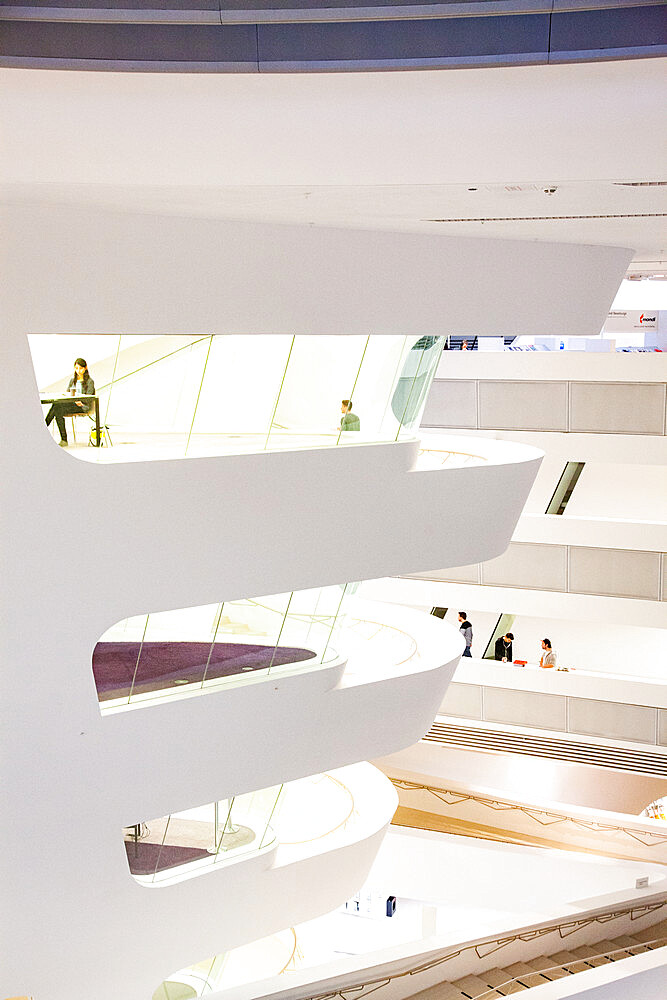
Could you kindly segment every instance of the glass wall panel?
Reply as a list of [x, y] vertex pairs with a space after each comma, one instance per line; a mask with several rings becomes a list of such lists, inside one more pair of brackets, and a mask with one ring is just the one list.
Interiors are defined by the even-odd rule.
[[339, 654], [337, 637], [345, 619], [345, 584], [328, 587], [136, 616], [117, 623], [101, 637], [93, 652], [93, 672], [102, 709], [118, 709], [131, 703], [149, 703], [157, 699], [218, 689], [222, 685], [242, 682], [243, 678], [260, 678], [279, 672], [316, 668], [334, 661]]
[[153, 820], [141, 821], [122, 831], [131, 874], [141, 882], [166, 882], [185, 875], [195, 874], [203, 868], [268, 849], [278, 842], [286, 847], [316, 842], [346, 828], [356, 814], [353, 792], [338, 775], [325, 773], [302, 778], [287, 783], [236, 796]]
[[226, 660], [225, 671], [229, 674], [251, 674], [255, 672], [268, 672], [276, 665], [314, 659], [316, 653], [309, 648], [289, 647], [281, 639], [284, 622], [292, 597], [291, 592], [284, 594], [226, 602], [222, 605], [210, 665], [205, 679], [211, 687], [221, 674], [214, 668], [223, 656]]
[[217, 445], [216, 436], [221, 435], [232, 436], [236, 450], [264, 447], [271, 427], [294, 337], [279, 335], [259, 335], [252, 338], [252, 350], [248, 350], [250, 338], [242, 336], [219, 336], [213, 337], [199, 396], [192, 423], [192, 432], [187, 451], [189, 455], [200, 453]]
[[280, 391], [271, 428], [268, 447], [290, 447], [312, 444], [312, 436], [328, 439], [331, 444], [335, 444], [340, 432], [342, 399], [353, 399], [360, 367], [369, 337], [357, 336], [295, 336]]
[[227, 799], [153, 820], [143, 821], [125, 829], [123, 835], [130, 873], [141, 883], [167, 883], [177, 876], [192, 875], [209, 866], [269, 848], [275, 843], [276, 835], [271, 823], [279, 805], [283, 786], [279, 785]]
[[96, 386], [104, 447], [82, 450], [88, 443], [88, 419], [80, 439], [71, 441], [73, 455], [91, 461], [106, 462], [260, 451], [264, 449], [322, 447], [374, 441], [393, 441], [417, 428], [444, 341], [440, 337], [239, 335], [214, 336], [196, 334], [172, 336], [121, 335], [117, 337], [38, 335], [29, 338], [42, 399], [56, 399], [64, 393], [77, 356], [85, 357]]
[[113, 427], [117, 444], [126, 436], [143, 444], [143, 435], [152, 435], [152, 444], [161, 445], [159, 435], [165, 435], [165, 443], [178, 444], [184, 449], [186, 436], [190, 429], [206, 360], [211, 341], [211, 337], [156, 337], [148, 339], [122, 336], [113, 378], [102, 387], [101, 408], [105, 421]]
[[110, 381], [119, 341], [119, 337], [110, 335], [84, 335], [36, 334], [28, 337], [36, 380], [40, 392], [64, 391], [68, 380], [72, 377], [75, 358], [82, 357], [87, 361], [92, 375], [98, 388]]
[[430, 386], [439, 362], [443, 344], [443, 338], [434, 336], [424, 336], [413, 342], [403, 364], [391, 401], [391, 409], [400, 426], [399, 435], [411, 433], [419, 425]]
[[372, 439], [382, 441], [395, 440], [400, 426], [399, 421], [392, 411], [392, 399], [412, 343], [408, 338], [391, 336], [372, 336], [369, 340], [361, 367], [359, 372], [355, 389], [355, 410], [363, 419], [362, 426]]
[[174, 692], [177, 687], [187, 691], [202, 685], [211, 659], [211, 649], [214, 641], [219, 614], [218, 604], [133, 617], [117, 624], [102, 636], [93, 653], [93, 671], [100, 701], [108, 706], [157, 698]]

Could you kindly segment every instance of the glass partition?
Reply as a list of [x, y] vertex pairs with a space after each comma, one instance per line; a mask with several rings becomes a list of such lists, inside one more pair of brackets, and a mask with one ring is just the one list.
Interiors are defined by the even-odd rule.
[[346, 584], [137, 616], [116, 623], [100, 638], [93, 652], [93, 672], [101, 706], [105, 710], [119, 709], [135, 703], [148, 703], [159, 698], [181, 696], [263, 678], [276, 673], [317, 668], [334, 662], [338, 655], [337, 636], [344, 623]]
[[226, 436], [228, 445], [264, 448], [272, 425], [294, 338], [290, 336], [259, 335], [255, 337], [233, 336], [217, 336], [210, 338], [210, 348], [205, 369], [202, 364], [199, 381], [200, 391], [192, 422], [192, 432], [188, 443], [187, 454], [194, 454], [216, 441], [210, 439], [220, 434]]
[[276, 837], [271, 821], [279, 805], [283, 787], [280, 785], [227, 799], [157, 819], [138, 823], [125, 829], [123, 835], [130, 872], [136, 880], [144, 884], [159, 884], [194, 875], [203, 869], [224, 861], [235, 860], [244, 855], [260, 852], [274, 845]]
[[65, 397], [75, 357], [84, 357], [95, 385], [104, 448], [87, 448], [94, 413], [72, 418], [66, 442], [76, 457], [103, 462], [142, 460], [290, 448], [319, 447], [396, 440], [417, 428], [443, 345], [443, 337], [355, 336], [224, 335], [195, 334], [186, 336], [88, 336], [30, 335], [29, 340], [38, 385], [44, 402]]
[[222, 800], [157, 819], [139, 822], [124, 829], [123, 835], [130, 873], [143, 884], [164, 883], [192, 875], [211, 865], [268, 849], [279, 842], [286, 849], [317, 842], [345, 828], [356, 813], [354, 794], [337, 774], [322, 773]]

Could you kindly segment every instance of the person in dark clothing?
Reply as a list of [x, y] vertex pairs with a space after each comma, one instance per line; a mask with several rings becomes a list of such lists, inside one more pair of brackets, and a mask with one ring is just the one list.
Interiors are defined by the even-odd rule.
[[[91, 400], [85, 399], [71, 399], [63, 398], [55, 401], [51, 406], [46, 416], [45, 421], [48, 427], [55, 418], [60, 434], [60, 447], [67, 447], [68, 443], [65, 421], [65, 417], [88, 413], [93, 405]], [[95, 396], [95, 390], [94, 381], [90, 375], [86, 361], [82, 358], [77, 358], [74, 364], [74, 373], [67, 386], [67, 391], [71, 397], [82, 396]]]
[[512, 643], [514, 638], [513, 633], [509, 632], [498, 638], [495, 643], [495, 652], [494, 657], [496, 661], [511, 662], [513, 654], [512, 651]]
[[462, 655], [466, 657], [471, 657], [471, 647], [473, 636], [472, 624], [467, 619], [467, 615], [465, 611], [459, 611], [458, 618], [460, 625], [460, 631], [464, 638], [465, 642], [465, 648]]

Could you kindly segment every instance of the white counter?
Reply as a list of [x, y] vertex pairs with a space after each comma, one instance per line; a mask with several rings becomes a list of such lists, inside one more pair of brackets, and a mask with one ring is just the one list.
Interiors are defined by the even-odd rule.
[[529, 664], [525, 667], [496, 661], [462, 657], [452, 682], [560, 695], [657, 708], [667, 708], [667, 680], [663, 682], [626, 676], [579, 670], [563, 671], [539, 668], [538, 664]]

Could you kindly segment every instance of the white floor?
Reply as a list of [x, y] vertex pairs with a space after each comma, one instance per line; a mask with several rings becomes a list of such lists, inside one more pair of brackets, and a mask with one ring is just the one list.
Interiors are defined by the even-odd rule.
[[[112, 443], [99, 448], [89, 446], [88, 437], [94, 426], [90, 421], [78, 420], [73, 433], [70, 420], [67, 422], [69, 443], [67, 451], [75, 458], [94, 463], [102, 464], [218, 456], [228, 454], [245, 454], [258, 452], [388, 443], [394, 439], [383, 439], [353, 432], [338, 433], [331, 431], [319, 433], [275, 432], [269, 434], [194, 434], [190, 437], [185, 433], [137, 432], [111, 426], [108, 435]], [[454, 467], [481, 463], [487, 460], [483, 457], [472, 453], [435, 448], [435, 444], [420, 453], [419, 467], [423, 469], [436, 469], [443, 466]], [[408, 440], [413, 435], [406, 433], [400, 440]]]

